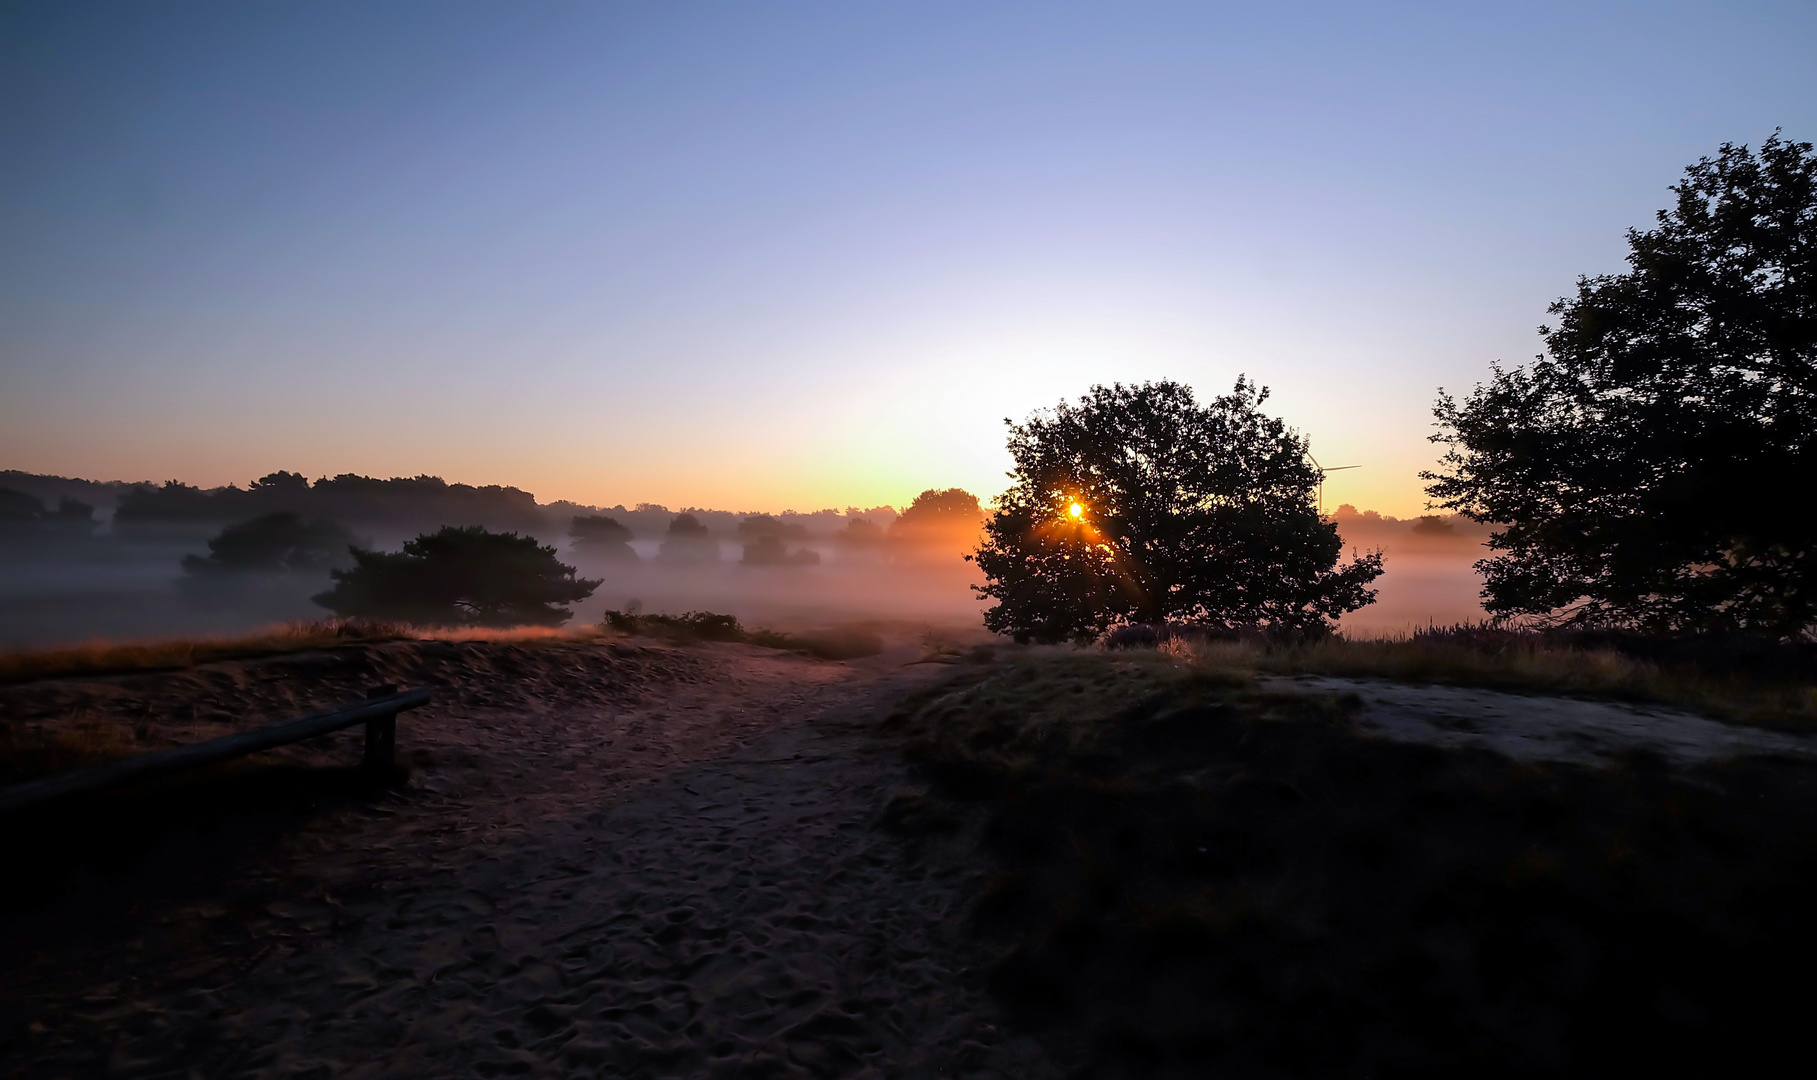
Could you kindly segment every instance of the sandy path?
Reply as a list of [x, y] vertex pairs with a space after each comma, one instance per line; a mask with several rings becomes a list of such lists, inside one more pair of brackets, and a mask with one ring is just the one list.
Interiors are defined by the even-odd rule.
[[1615, 755], [1635, 751], [1656, 754], [1680, 766], [1758, 754], [1817, 755], [1817, 736], [1726, 723], [1667, 707], [1551, 696], [1523, 695], [1466, 687], [1405, 683], [1374, 679], [1302, 676], [1262, 679], [1264, 685], [1287, 686], [1299, 691], [1357, 695], [1363, 701], [1357, 719], [1386, 737], [1441, 746], [1489, 749], [1522, 761], [1554, 760], [1596, 765]]
[[872, 827], [886, 793], [907, 780], [897, 757], [866, 739], [876, 708], [926, 669], [899, 669], [900, 658], [846, 666], [737, 646], [699, 650], [687, 674], [627, 700], [491, 707], [461, 701], [404, 721], [400, 741], [418, 761], [412, 787], [381, 802], [320, 816], [205, 898], [182, 899], [136, 913], [119, 936], [91, 941], [68, 925], [106, 895], [7, 920], [11, 962], [0, 1006], [0, 1071], [19, 1076], [845, 1076], [1048, 1075], [1031, 1043], [1002, 1038], [972, 968], [982, 962], [955, 915], [964, 893], [962, 843], [908, 845]]

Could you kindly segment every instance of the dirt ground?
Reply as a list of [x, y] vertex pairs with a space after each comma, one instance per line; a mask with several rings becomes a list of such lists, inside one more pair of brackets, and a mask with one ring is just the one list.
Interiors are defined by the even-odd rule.
[[[0, 823], [0, 1073], [20, 1077], [739, 1076], [1055, 1076], [1068, 1040], [1012, 1034], [986, 988], [1002, 947], [975, 933], [983, 820], [893, 821], [927, 803], [895, 745], [878, 742], [877, 721], [910, 691], [951, 671], [905, 641], [880, 656], [841, 664], [739, 644], [677, 645], [632, 639], [533, 643], [418, 641], [363, 645], [165, 672], [0, 687], [0, 735], [83, 753], [121, 753], [183, 743], [359, 699], [376, 683], [433, 689], [434, 703], [399, 720], [404, 785], [376, 792], [358, 778], [359, 729], [262, 756], [256, 763], [75, 809], [47, 809]], [[1264, 681], [1267, 687], [1348, 700], [1362, 734], [1522, 759], [1599, 765], [1638, 749], [1680, 767], [1764, 752], [1808, 760], [1811, 740], [1654, 709], [1429, 686], [1312, 678]]]
[[[183, 818], [109, 857], [60, 867], [60, 897], [35, 899], [0, 917], [0, 1073], [19, 1076], [1040, 1076], [1052, 1073], [1033, 1043], [1005, 1035], [974, 969], [984, 962], [955, 916], [967, 893], [962, 853], [874, 829], [879, 806], [908, 777], [896, 754], [870, 742], [875, 710], [938, 669], [906, 650], [840, 664], [747, 646], [592, 643], [521, 647], [421, 641], [202, 668], [181, 673], [29, 685], [0, 692], [0, 718], [22, 730], [59, 722], [122, 727], [143, 747], [179, 742], [357, 697], [374, 681], [434, 687], [437, 702], [400, 719], [399, 752], [412, 771], [408, 785], [376, 798], [315, 787], [244, 812]], [[357, 758], [358, 729], [288, 755], [316, 776]]]

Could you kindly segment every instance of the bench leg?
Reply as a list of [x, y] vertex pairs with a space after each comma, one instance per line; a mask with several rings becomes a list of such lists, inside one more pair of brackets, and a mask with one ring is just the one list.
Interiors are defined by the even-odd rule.
[[362, 767], [369, 771], [391, 770], [395, 763], [395, 752], [397, 717], [393, 715], [368, 721], [365, 726], [365, 746]]

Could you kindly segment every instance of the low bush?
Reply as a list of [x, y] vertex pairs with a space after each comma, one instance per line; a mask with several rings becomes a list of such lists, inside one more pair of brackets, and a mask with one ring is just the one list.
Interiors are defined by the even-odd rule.
[[604, 613], [603, 627], [623, 633], [636, 634], [682, 641], [746, 641], [748, 636], [736, 616], [695, 610], [678, 616], [609, 610]]
[[850, 626], [795, 634], [760, 628], [746, 630], [735, 616], [697, 611], [676, 616], [608, 610], [605, 614], [604, 627], [621, 633], [640, 634], [684, 642], [707, 641], [739, 642], [804, 653], [828, 660], [848, 660], [877, 654], [883, 650], [883, 641], [880, 635], [868, 629]]

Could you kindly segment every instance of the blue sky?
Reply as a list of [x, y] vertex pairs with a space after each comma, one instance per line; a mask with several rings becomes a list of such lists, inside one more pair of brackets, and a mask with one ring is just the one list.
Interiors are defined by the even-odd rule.
[[1540, 347], [1533, 329], [1579, 274], [1620, 269], [1626, 228], [1648, 224], [1684, 166], [1727, 141], [1817, 137], [1817, 7], [1807, 4], [1118, 4], [0, 4], [0, 466], [108, 478], [238, 482], [278, 468], [515, 483], [547, 498], [771, 509], [901, 503], [925, 486], [1003, 487], [1003, 422], [1103, 381], [1177, 377], [1213, 395], [1244, 371], [1275, 389], [1271, 406], [1310, 436], [1322, 461], [1364, 467], [1333, 476], [1326, 499], [1415, 514], [1435, 388], [1467, 389], [1497, 359], [1519, 363]]

